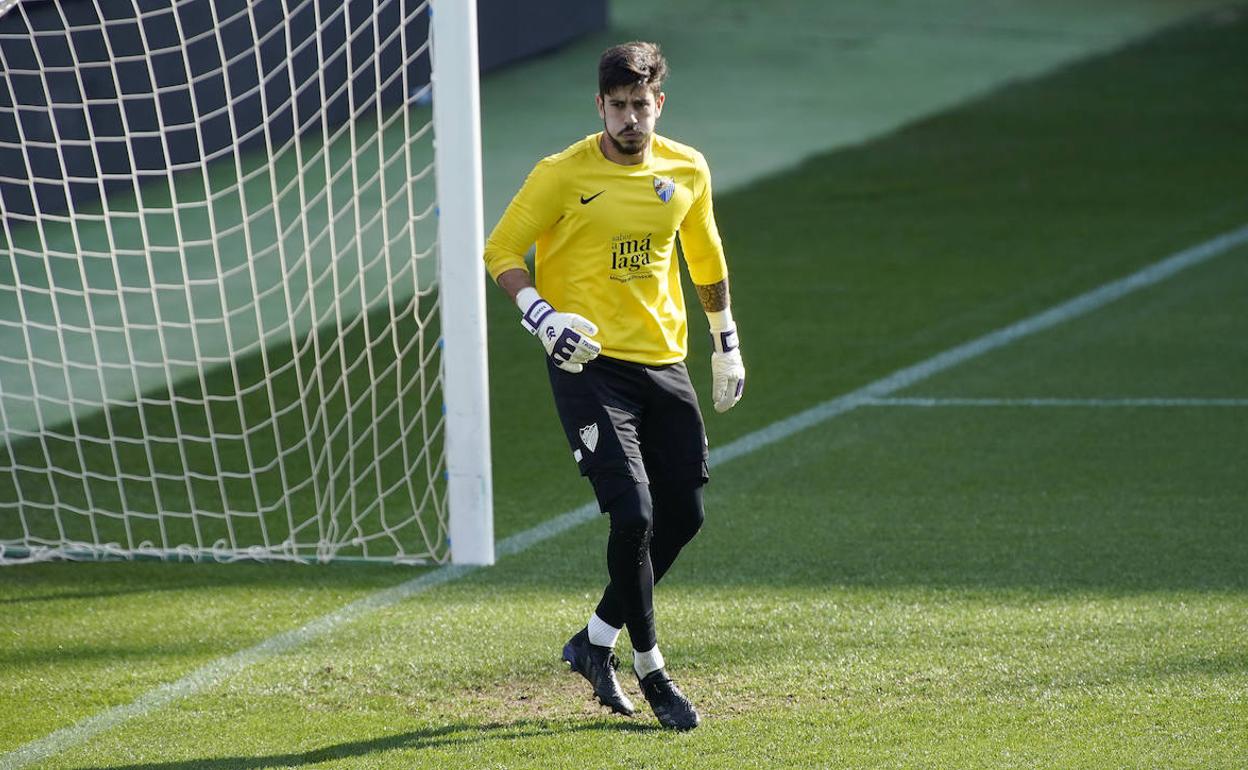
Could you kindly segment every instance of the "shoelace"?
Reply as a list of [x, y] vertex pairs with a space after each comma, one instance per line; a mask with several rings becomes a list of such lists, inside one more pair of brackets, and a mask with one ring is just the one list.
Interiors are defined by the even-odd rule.
[[653, 690], [656, 695], [665, 691], [671, 695], [683, 697], [670, 678], [663, 678], [650, 681], [646, 685], [646, 689]]

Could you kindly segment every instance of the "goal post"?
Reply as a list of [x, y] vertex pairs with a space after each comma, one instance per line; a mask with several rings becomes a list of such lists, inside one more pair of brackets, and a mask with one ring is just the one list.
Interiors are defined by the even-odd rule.
[[459, 0], [434, 0], [432, 27], [433, 55], [433, 114], [437, 158], [436, 175], [439, 211], [439, 259], [442, 293], [441, 313], [445, 350], [443, 358], [447, 432], [446, 455], [452, 562], [467, 564], [493, 564], [494, 552], [484, 274], [482, 267], [484, 232], [476, 11], [476, 3]]
[[285, 560], [487, 564], [493, 561], [484, 296], [475, 2], [416, 0], [184, 0], [166, 5], [106, 0], [53, 3], [0, 1], [0, 259], [0, 564], [53, 559]]

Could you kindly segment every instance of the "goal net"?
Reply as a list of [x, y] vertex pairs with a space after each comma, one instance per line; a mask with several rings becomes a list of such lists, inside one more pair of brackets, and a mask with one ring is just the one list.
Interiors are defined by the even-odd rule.
[[[446, 19], [417, 0], [0, 1], [0, 563], [52, 559], [132, 558], [492, 562], [480, 286], [480, 212], [463, 210], [479, 193], [479, 161], [445, 161], [444, 156], [472, 158], [477, 141], [474, 3], [444, 2]], [[468, 329], [465, 339], [446, 339], [441, 329]]]

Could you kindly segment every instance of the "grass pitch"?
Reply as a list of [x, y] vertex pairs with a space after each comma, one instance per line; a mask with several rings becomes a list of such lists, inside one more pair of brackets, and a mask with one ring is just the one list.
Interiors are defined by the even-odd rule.
[[[255, 666], [189, 698], [130, 720], [40, 764], [53, 768], [502, 767], [1242, 767], [1248, 763], [1248, 436], [1244, 408], [1210, 399], [1247, 399], [1248, 247], [1242, 246], [1155, 287], [932, 378], [901, 395], [933, 399], [928, 406], [889, 404], [861, 408], [721, 467], [707, 493], [708, 525], [657, 592], [660, 633], [672, 673], [705, 712], [705, 725], [687, 736], [662, 732], [648, 714], [629, 721], [603, 713], [557, 661], [560, 644], [583, 622], [601, 586], [603, 523], [576, 528], [462, 580], [439, 587]], [[1248, 105], [1241, 93], [1248, 76], [1248, 16], [1222, 14], [920, 123], [866, 146], [829, 155], [718, 201], [750, 376], [747, 398], [725, 417], [708, 411], [708, 431], [718, 445], [1248, 222]], [[0, 750], [11, 750], [414, 574], [398, 568], [108, 564], [42, 564], [0, 571], [0, 599], [10, 621], [0, 637]], [[496, 295], [491, 305], [498, 527], [505, 538], [588, 499], [567, 455], [532, 344]], [[966, 405], [965, 399], [1087, 399], [1086, 405]], [[693, 377], [706, 393], [705, 344], [694, 334]], [[1121, 398], [1198, 399], [1185, 406], [1121, 406]]]

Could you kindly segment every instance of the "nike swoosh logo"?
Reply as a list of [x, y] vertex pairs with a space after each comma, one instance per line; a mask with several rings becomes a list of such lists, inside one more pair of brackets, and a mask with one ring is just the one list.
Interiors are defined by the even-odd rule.
[[588, 197], [580, 196], [580, 202], [582, 205], [587, 204], [594, 200], [596, 198], [603, 194], [606, 191], [604, 190], [593, 195]]

